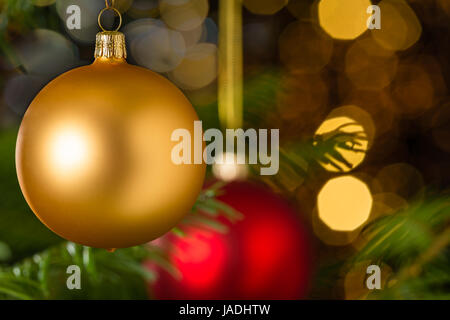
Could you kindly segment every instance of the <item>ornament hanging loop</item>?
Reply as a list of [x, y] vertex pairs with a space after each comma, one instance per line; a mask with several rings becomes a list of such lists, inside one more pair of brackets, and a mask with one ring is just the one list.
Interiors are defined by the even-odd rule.
[[106, 8], [113, 7], [115, 6], [115, 0], [111, 0], [111, 5], [109, 4], [109, 0], [105, 0], [105, 4]]
[[[126, 54], [125, 39], [124, 34], [118, 31], [122, 25], [122, 16], [119, 10], [115, 8], [115, 0], [105, 0], [105, 7], [99, 12], [98, 19], [98, 24], [103, 32], [97, 33], [96, 39], [95, 58], [103, 58], [126, 59]], [[115, 30], [106, 30], [103, 26], [101, 20], [103, 13], [109, 10], [113, 11], [115, 15], [119, 16], [119, 24]]]
[[[101, 22], [101, 18], [104, 12], [111, 10], [119, 17], [119, 23], [118, 27], [114, 30], [112, 30], [117, 32], [121, 27], [122, 23], [122, 16], [119, 10], [112, 6], [109, 6], [109, 1], [107, 0], [105, 0], [105, 2], [107, 6], [101, 10], [98, 16], [98, 24], [104, 33], [105, 32], [109, 31], [104, 28]], [[114, 2], [115, 1], [111, 2], [114, 3]]]

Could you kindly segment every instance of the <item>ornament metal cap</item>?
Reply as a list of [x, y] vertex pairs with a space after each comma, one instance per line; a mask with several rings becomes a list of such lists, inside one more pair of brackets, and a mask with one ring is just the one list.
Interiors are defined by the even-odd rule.
[[106, 31], [97, 33], [96, 38], [95, 58], [101, 58], [124, 59], [127, 57], [125, 41], [125, 36], [123, 33], [116, 31]]

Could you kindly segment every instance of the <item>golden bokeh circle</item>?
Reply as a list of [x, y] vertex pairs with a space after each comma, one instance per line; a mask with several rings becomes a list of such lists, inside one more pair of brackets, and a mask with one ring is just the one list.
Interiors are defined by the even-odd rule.
[[[371, 116], [367, 112], [356, 106], [351, 105], [340, 107], [335, 109], [328, 115], [326, 120], [319, 126], [315, 133], [316, 138], [325, 139], [341, 133], [354, 134], [353, 141], [347, 141], [341, 146], [338, 145], [335, 149], [339, 156], [333, 155], [329, 153], [325, 156], [331, 161], [327, 164], [320, 160], [320, 164], [327, 170], [333, 172], [347, 172], [352, 170], [362, 163], [366, 156], [367, 151], [372, 145], [375, 135], [375, 128]], [[350, 167], [343, 162], [340, 158], [341, 156], [347, 163], [351, 165]]]
[[402, 198], [408, 200], [415, 198], [417, 200], [423, 196], [424, 188], [424, 180], [421, 173], [413, 166], [407, 163], [394, 163], [379, 170], [372, 183], [372, 188], [380, 192], [396, 194]]
[[373, 37], [380, 45], [389, 50], [395, 50], [395, 51], [408, 49], [418, 41], [422, 33], [422, 27], [420, 22], [415, 13], [405, 0], [383, 0], [377, 5], [380, 7], [382, 19], [381, 25], [381, 29], [373, 29], [371, 33]]
[[367, 185], [362, 181], [353, 176], [347, 175], [331, 179], [323, 186], [318, 195], [317, 200], [318, 216], [329, 228], [333, 230], [346, 232], [355, 230], [362, 226], [369, 218], [372, 207], [373, 200], [372, 195]]
[[349, 40], [357, 38], [367, 30], [367, 21], [369, 16], [366, 12], [368, 7], [372, 5], [371, 0], [321, 0], [318, 5], [318, 17], [320, 26], [333, 38], [343, 40]]
[[343, 98], [345, 105], [357, 105], [370, 114], [377, 132], [377, 136], [379, 136], [393, 128], [393, 126], [397, 113], [395, 104], [391, 96], [388, 88], [381, 91], [371, 90], [362, 90], [354, 88]]
[[345, 59], [345, 72], [347, 76], [351, 81], [354, 86], [360, 89], [371, 90], [379, 90], [388, 86], [393, 80], [396, 74], [398, 65], [398, 59], [394, 52], [385, 49], [377, 44], [370, 36], [356, 41], [351, 45], [346, 54]]
[[209, 4], [208, 0], [190, 0], [180, 1], [160, 0], [159, 8], [162, 20], [170, 27], [176, 30], [183, 31], [191, 30], [201, 25], [208, 15], [209, 8]]
[[169, 76], [171, 80], [175, 81], [178, 85], [184, 89], [191, 90], [199, 89], [212, 83], [217, 78], [217, 45], [210, 43], [199, 43], [187, 49], [184, 59], [181, 62], [174, 70], [170, 72]]
[[335, 247], [343, 246], [347, 246], [357, 241], [360, 231], [361, 227], [351, 231], [339, 231], [331, 229], [319, 216], [318, 213], [317, 208], [315, 208], [312, 215], [312, 225], [313, 231], [316, 237], [320, 239], [324, 244]]
[[246, 9], [255, 14], [264, 15], [269, 15], [274, 14], [280, 10], [285, 6], [288, 4], [289, 0], [243, 0], [243, 3]]

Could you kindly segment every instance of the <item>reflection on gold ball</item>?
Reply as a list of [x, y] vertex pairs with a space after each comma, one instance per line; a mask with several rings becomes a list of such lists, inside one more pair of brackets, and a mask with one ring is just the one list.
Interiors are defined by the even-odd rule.
[[193, 126], [197, 116], [190, 103], [178, 89], [164, 78], [148, 70], [127, 64], [124, 60], [115, 60], [102, 58], [90, 65], [72, 70], [55, 79], [40, 92], [27, 110], [19, 131], [16, 150], [16, 164], [20, 186], [29, 205], [41, 221], [57, 234], [71, 241], [90, 246], [104, 248], [117, 248], [133, 246], [153, 240], [173, 228], [192, 207], [202, 186], [205, 172], [205, 165], [174, 165], [171, 159], [171, 151], [176, 142], [171, 142], [171, 134], [175, 129], [184, 128], [190, 131], [193, 139]]

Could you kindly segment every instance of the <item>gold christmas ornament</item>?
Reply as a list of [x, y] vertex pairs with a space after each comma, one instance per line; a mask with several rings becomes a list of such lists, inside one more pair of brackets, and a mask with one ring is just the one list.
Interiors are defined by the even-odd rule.
[[[179, 142], [171, 141], [172, 131], [181, 128], [189, 130], [194, 138], [194, 122], [198, 117], [191, 104], [178, 88], [160, 75], [143, 68], [127, 64], [124, 35], [116, 31], [104, 31], [97, 35], [94, 64], [74, 69], [54, 79], [38, 94], [29, 107], [23, 119], [18, 135], [16, 150], [16, 164], [19, 183], [25, 198], [34, 213], [46, 226], [65, 239], [88, 246], [103, 248], [119, 248], [137, 245], [153, 240], [172, 229], [193, 206], [202, 187], [205, 173], [205, 164], [173, 164], [171, 157], [172, 148]], [[106, 9], [116, 10], [108, 5]]]

